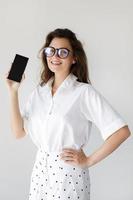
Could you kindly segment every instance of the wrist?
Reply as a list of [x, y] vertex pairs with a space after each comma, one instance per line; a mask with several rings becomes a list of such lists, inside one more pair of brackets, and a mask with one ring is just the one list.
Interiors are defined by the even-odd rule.
[[87, 163], [88, 167], [92, 167], [90, 166], [94, 165], [95, 162], [93, 160], [91, 156], [88, 156], [87, 159]]
[[9, 89], [8, 91], [10, 95], [13, 95], [18, 93], [18, 89]]
[[11, 98], [15, 98], [18, 97], [18, 91], [14, 90], [9, 90], [9, 92], [8, 93]]

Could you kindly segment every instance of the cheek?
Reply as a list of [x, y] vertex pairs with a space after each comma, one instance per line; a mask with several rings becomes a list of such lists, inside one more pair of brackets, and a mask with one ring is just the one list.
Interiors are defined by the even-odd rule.
[[72, 60], [70, 59], [66, 59], [65, 61], [65, 58], [63, 63], [69, 66], [72, 64]]
[[48, 58], [46, 58], [48, 64], [49, 62], [50, 64], [50, 59]]

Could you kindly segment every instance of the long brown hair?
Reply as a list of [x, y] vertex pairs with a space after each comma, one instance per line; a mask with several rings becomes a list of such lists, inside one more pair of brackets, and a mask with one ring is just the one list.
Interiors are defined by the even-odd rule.
[[63, 29], [59, 28], [51, 32], [46, 36], [46, 40], [45, 43], [39, 51], [40, 59], [41, 57], [42, 66], [40, 74], [40, 83], [39, 83], [41, 86], [47, 82], [53, 75], [54, 77], [54, 72], [51, 71], [48, 67], [46, 57], [44, 53], [43, 54], [43, 49], [49, 45], [54, 38], [64, 38], [69, 40], [67, 41], [69, 41], [73, 51], [76, 58], [76, 63], [71, 65], [70, 72], [77, 76], [78, 77], [77, 81], [91, 84], [91, 82], [89, 78], [88, 66], [87, 59], [86, 55], [81, 42], [78, 40], [74, 32], [66, 28]]

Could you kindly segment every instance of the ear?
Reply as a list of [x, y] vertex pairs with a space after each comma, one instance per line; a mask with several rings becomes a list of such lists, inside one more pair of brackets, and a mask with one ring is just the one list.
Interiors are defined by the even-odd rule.
[[77, 61], [73, 60], [72, 64], [75, 64], [76, 62]]

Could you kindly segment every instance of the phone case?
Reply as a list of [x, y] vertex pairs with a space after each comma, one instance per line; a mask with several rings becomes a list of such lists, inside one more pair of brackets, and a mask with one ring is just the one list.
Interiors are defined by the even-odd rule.
[[22, 76], [25, 70], [27, 63], [29, 59], [30, 58], [17, 54], [16, 54], [13, 62], [9, 73], [7, 78], [13, 80], [17, 82], [20, 82], [22, 78]]

